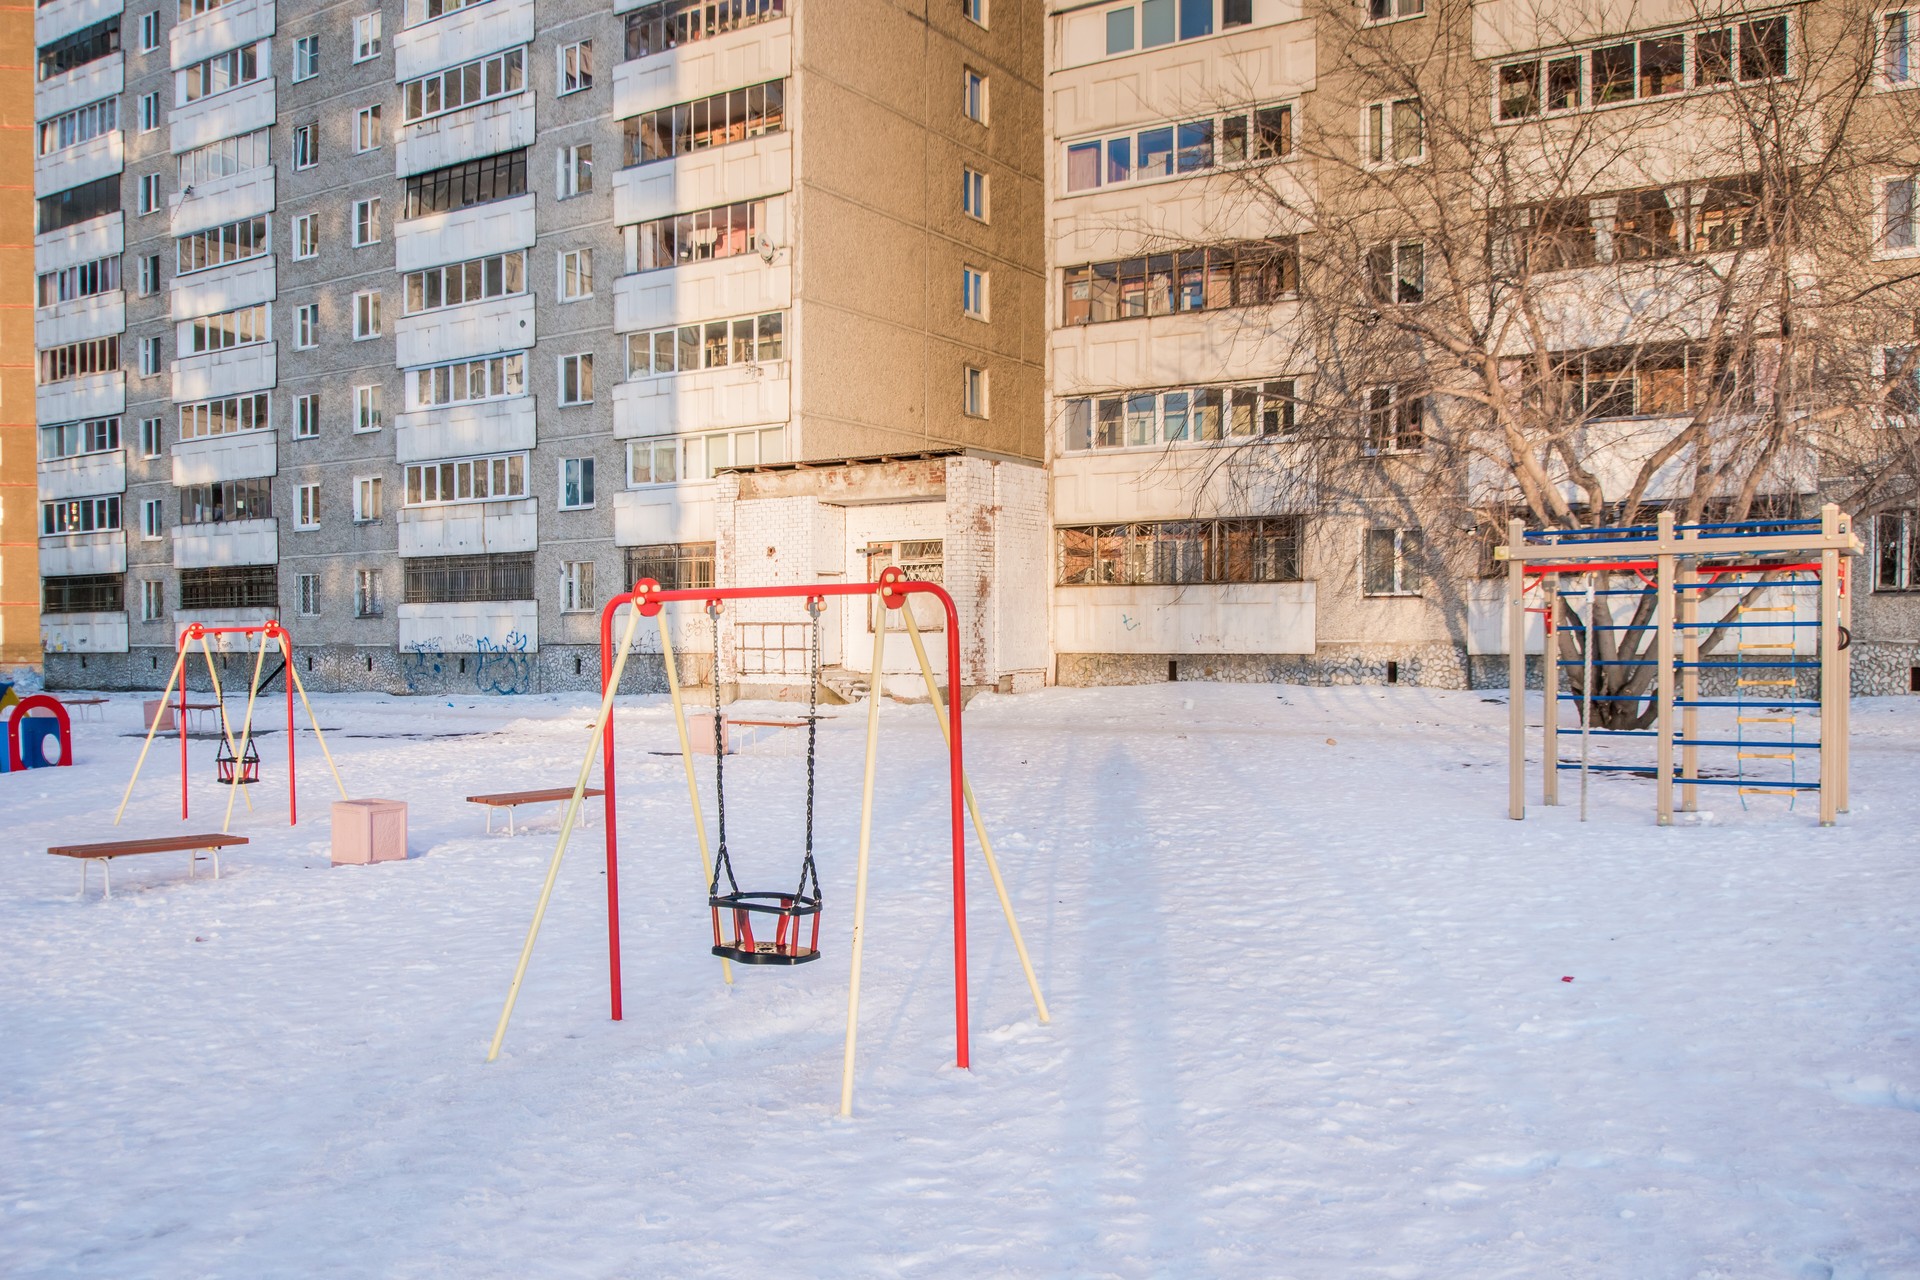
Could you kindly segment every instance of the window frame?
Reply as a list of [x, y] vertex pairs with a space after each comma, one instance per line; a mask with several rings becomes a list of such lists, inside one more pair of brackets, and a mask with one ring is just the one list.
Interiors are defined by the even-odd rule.
[[293, 350], [311, 350], [319, 347], [319, 303], [299, 304], [295, 309], [294, 326], [295, 331], [292, 346]]
[[375, 196], [353, 201], [351, 213], [352, 226], [351, 235], [351, 247], [358, 249], [378, 245], [382, 240], [381, 219], [382, 197]]
[[295, 441], [318, 439], [321, 433], [320, 406], [320, 392], [298, 393], [294, 396], [294, 421], [290, 437]]
[[561, 354], [557, 359], [556, 405], [560, 407], [580, 407], [593, 404], [595, 393], [593, 374], [593, 351]]
[[986, 421], [991, 415], [991, 395], [989, 370], [981, 366], [965, 365], [963, 369], [963, 386], [962, 411], [964, 416]]
[[555, 98], [564, 97], [591, 89], [594, 83], [592, 51], [593, 43], [591, 37], [556, 46]]
[[357, 290], [352, 296], [353, 318], [352, 340], [356, 342], [376, 340], [383, 336], [381, 289]]
[[382, 13], [378, 10], [353, 17], [352, 25], [353, 53], [352, 63], [356, 65], [378, 58], [383, 50]]
[[[1421, 598], [1424, 594], [1426, 576], [1418, 561], [1424, 554], [1424, 538], [1420, 529], [1367, 527], [1361, 531], [1361, 549], [1359, 565], [1361, 596], [1368, 599]], [[1391, 585], [1386, 589], [1374, 589], [1369, 586], [1369, 559], [1378, 534], [1391, 534]]]
[[353, 389], [355, 408], [351, 434], [370, 434], [378, 432], [384, 428], [383, 383], [357, 384]]
[[989, 75], [970, 66], [963, 66], [963, 92], [962, 113], [965, 118], [984, 127], [990, 127]]
[[[1361, 108], [1361, 160], [1363, 168], [1375, 171], [1413, 166], [1425, 163], [1429, 156], [1424, 99], [1416, 95], [1371, 101]], [[1400, 155], [1402, 128], [1399, 109], [1410, 104], [1414, 109], [1418, 134], [1418, 151], [1409, 156]]]
[[376, 475], [355, 475], [353, 481], [352, 523], [363, 525], [381, 522], [383, 518], [383, 477]]
[[383, 114], [383, 103], [374, 103], [356, 110], [354, 126], [354, 154], [365, 154], [381, 149], [384, 145]]
[[[1108, 132], [1062, 140], [1060, 153], [1062, 188], [1057, 198], [1081, 196], [1112, 188], [1180, 181], [1209, 174], [1293, 161], [1298, 154], [1299, 98], [1252, 102], [1248, 107], [1202, 116], [1152, 120], [1121, 133]], [[1073, 185], [1076, 153], [1092, 160], [1092, 184]], [[1157, 163], [1143, 158], [1150, 154], [1161, 159]], [[1182, 147], [1183, 130], [1189, 142]]]
[[983, 224], [990, 222], [990, 190], [989, 177], [985, 172], [963, 165], [963, 187], [961, 207], [964, 214]]
[[295, 485], [295, 504], [293, 528], [297, 531], [315, 531], [321, 527], [320, 484], [316, 482]]
[[291, 258], [295, 261], [311, 260], [318, 257], [320, 252], [319, 217], [317, 213], [294, 214], [292, 223], [293, 244]]
[[589, 300], [594, 296], [592, 253], [591, 245], [556, 251], [555, 300], [562, 305]]
[[291, 83], [299, 83], [319, 76], [319, 58], [320, 36], [317, 34], [295, 38]]
[[[1920, 256], [1920, 171], [1878, 175], [1873, 180], [1873, 258], [1880, 260], [1891, 260]], [[1905, 245], [1891, 244], [1892, 231], [1891, 214], [1893, 187], [1904, 184], [1907, 189]]]
[[[591, 455], [559, 459], [558, 509], [562, 511], [578, 511], [594, 509], [597, 505], [595, 485], [595, 460]], [[574, 493], [575, 500], [569, 501], [568, 496], [570, 491]]]

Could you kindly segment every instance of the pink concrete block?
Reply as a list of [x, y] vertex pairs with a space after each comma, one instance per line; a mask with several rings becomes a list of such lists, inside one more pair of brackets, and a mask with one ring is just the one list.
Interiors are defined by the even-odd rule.
[[[714, 755], [714, 712], [710, 711], [690, 711], [687, 715], [687, 730], [693, 755]], [[735, 750], [731, 742], [730, 727], [723, 712], [721, 716], [722, 743], [726, 754], [733, 754]]]
[[175, 726], [175, 708], [171, 702], [164, 703], [157, 699], [144, 700], [144, 727], [150, 730], [154, 728], [156, 715], [159, 719], [158, 730], [162, 732], [171, 732]]
[[362, 865], [379, 861], [404, 860], [407, 856], [407, 807], [405, 802], [383, 799], [358, 799], [334, 802], [332, 806], [332, 861], [334, 865]]

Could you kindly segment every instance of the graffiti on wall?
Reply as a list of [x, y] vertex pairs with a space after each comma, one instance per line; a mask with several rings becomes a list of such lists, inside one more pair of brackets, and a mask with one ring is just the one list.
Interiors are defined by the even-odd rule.
[[450, 682], [470, 677], [477, 692], [488, 694], [518, 694], [535, 692], [534, 656], [531, 650], [531, 637], [514, 629], [499, 637], [460, 635], [453, 637], [451, 653], [442, 637], [432, 636], [401, 647], [399, 671], [410, 693], [443, 692]]

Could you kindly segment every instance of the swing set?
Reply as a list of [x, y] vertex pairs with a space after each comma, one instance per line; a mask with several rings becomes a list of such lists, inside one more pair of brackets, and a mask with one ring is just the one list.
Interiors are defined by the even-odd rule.
[[[294, 739], [295, 725], [294, 698], [296, 691], [343, 800], [348, 796], [294, 663], [292, 637], [276, 619], [257, 625], [208, 626], [198, 622], [187, 625], [178, 638], [176, 659], [158, 705], [165, 706], [177, 687], [180, 697], [174, 713], [179, 742], [181, 819], [189, 817], [189, 760], [186, 725], [188, 707], [186, 669], [195, 642], [203, 655], [222, 730], [215, 758], [216, 781], [229, 789], [222, 834], [230, 829], [236, 793], [245, 799], [251, 813], [253, 802], [244, 787], [260, 780], [260, 754], [252, 733], [255, 706], [261, 689], [265, 658], [270, 648], [278, 650], [283, 668], [274, 674], [284, 676], [287, 741], [287, 794], [289, 826], [297, 825], [297, 782]], [[257, 636], [258, 644], [241, 732], [237, 743], [226, 711], [224, 695], [209, 637], [239, 635], [249, 644]], [[113, 821], [119, 826], [163, 717], [155, 715]]]
[[[900, 611], [948, 751], [956, 1066], [970, 1067], [964, 839], [969, 815], [1042, 1024], [1050, 1019], [972, 788], [964, 772], [961, 703], [956, 699], [948, 716], [909, 600], [916, 593], [930, 596], [945, 610], [948, 690], [958, 692], [961, 673], [958, 616], [951, 597], [937, 584], [908, 579], [898, 567], [889, 567], [873, 582], [780, 587], [663, 589], [650, 578], [605, 603], [601, 616], [602, 701], [544, 883], [486, 1059], [497, 1059], [582, 801], [597, 751], [601, 759], [605, 814], [610, 1017], [623, 1019], [618, 884], [617, 759], [612, 708], [641, 617], [656, 618], [713, 931], [711, 953], [721, 960], [723, 980], [732, 984], [732, 963], [794, 967], [819, 958], [820, 924], [824, 903], [815, 863], [813, 834], [822, 619], [829, 597], [864, 597], [872, 611], [874, 687], [869, 696], [850, 950], [851, 966], [839, 1114], [851, 1116], [875, 787], [880, 694], [888, 611]], [[806, 803], [799, 877], [792, 889], [741, 891], [727, 840], [723, 733], [719, 694], [720, 624], [728, 601], [800, 598], [810, 620]], [[664, 605], [700, 603], [710, 618], [714, 648], [715, 795], [717, 844], [710, 850], [687, 724], [685, 703]], [[629, 614], [617, 647], [612, 633], [615, 613], [624, 606]]]

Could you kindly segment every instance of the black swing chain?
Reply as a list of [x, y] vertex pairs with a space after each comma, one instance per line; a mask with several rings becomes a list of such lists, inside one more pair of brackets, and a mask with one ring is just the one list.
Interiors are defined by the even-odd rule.
[[813, 852], [817, 726], [817, 697], [821, 668], [821, 616], [824, 611], [824, 599], [808, 598], [806, 608], [812, 619], [812, 649], [809, 670], [809, 703], [807, 716], [806, 789], [806, 806], [803, 862], [795, 898], [806, 898], [809, 879], [812, 884], [812, 897], [817, 903], [822, 899]]
[[721, 656], [720, 603], [713, 599], [706, 604], [712, 627], [712, 690], [717, 828], [717, 849], [709, 893], [710, 897], [717, 896], [721, 876], [724, 871], [731, 895], [740, 893], [731, 866], [726, 837], [724, 791], [724, 766], [725, 742], [720, 695]]

